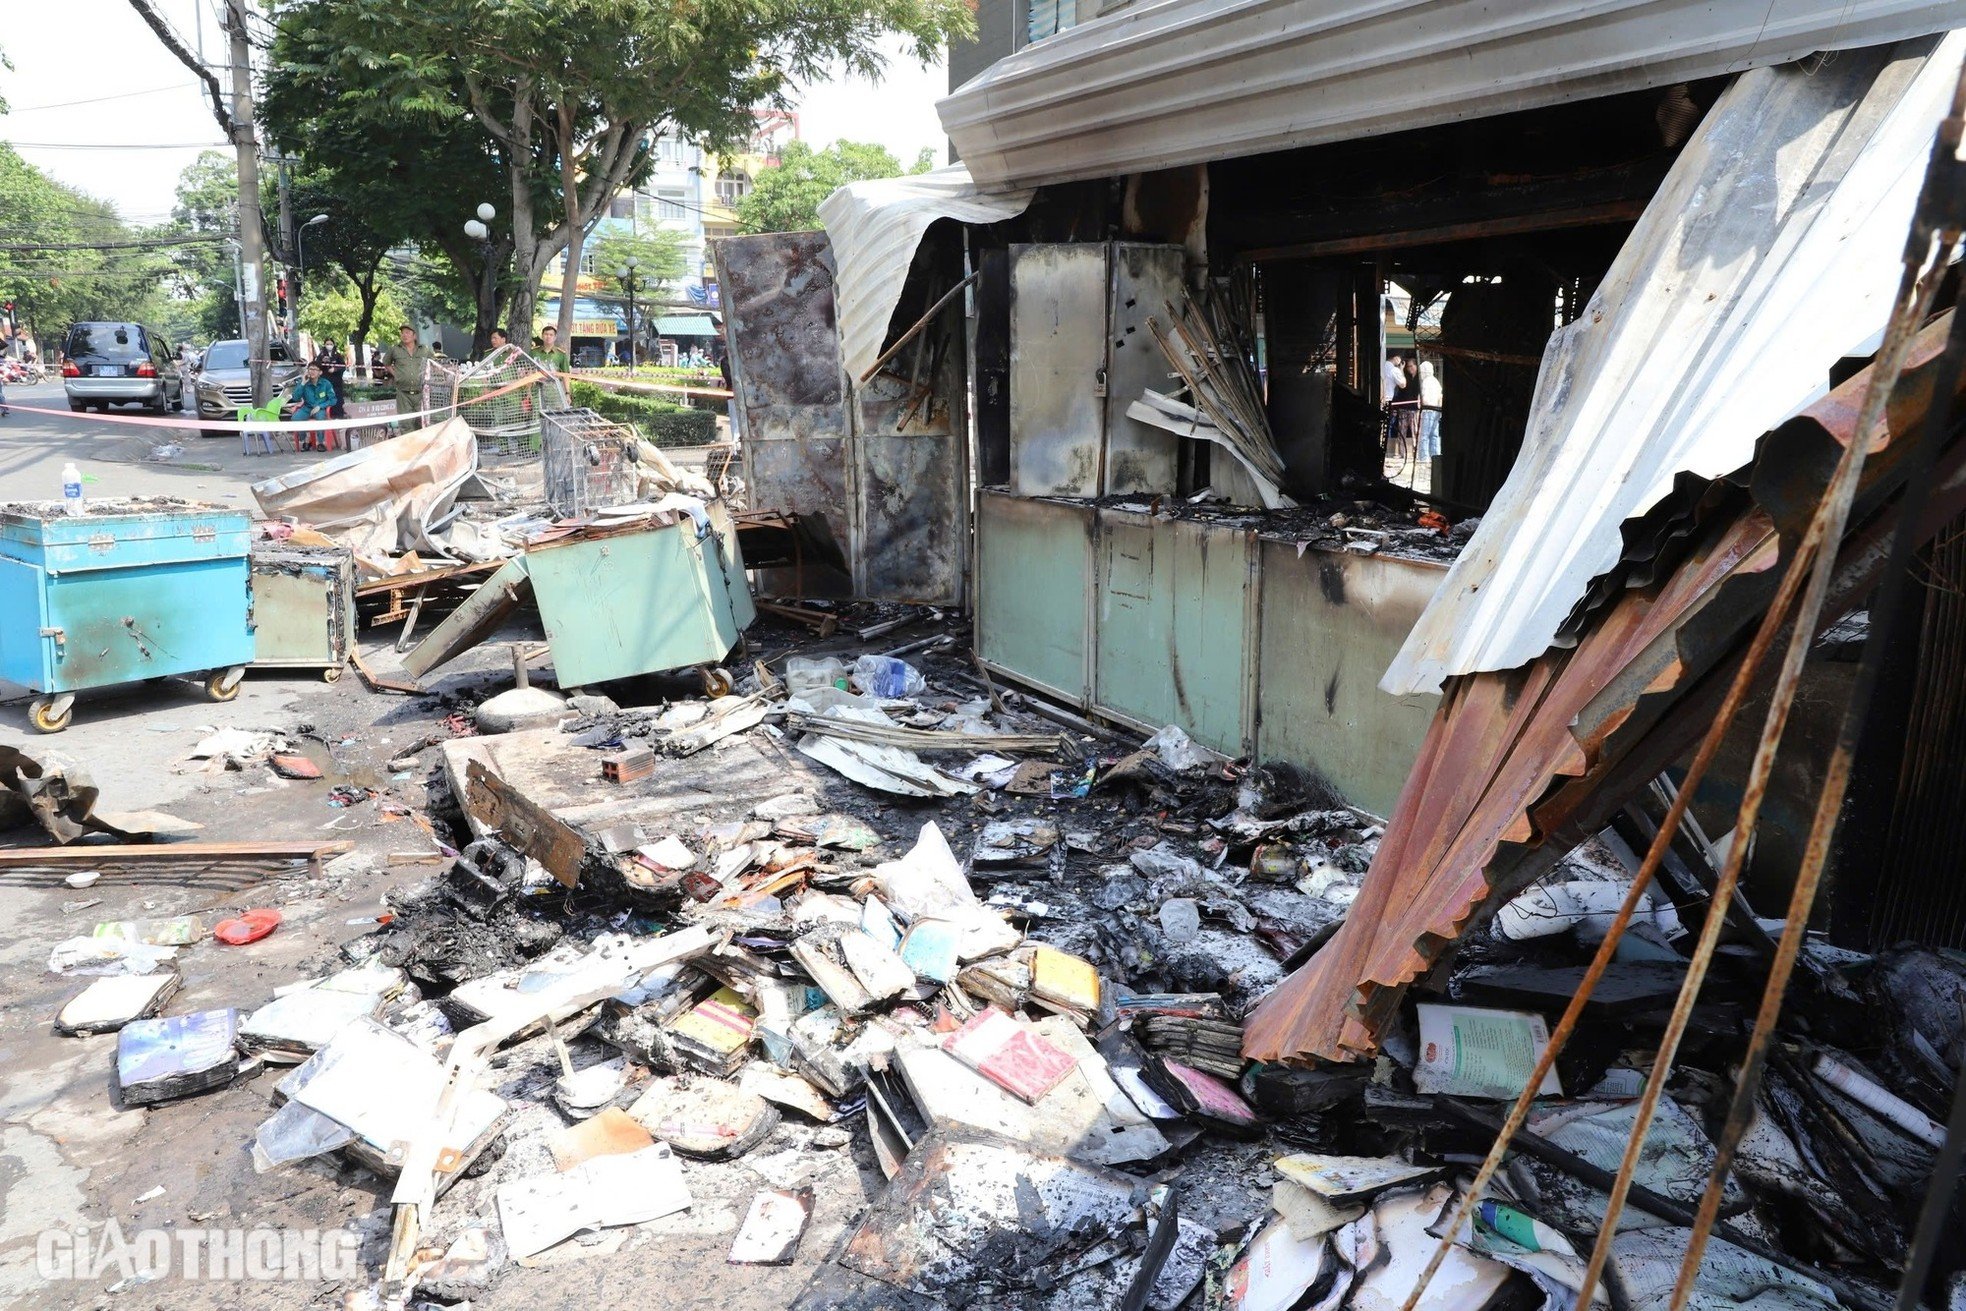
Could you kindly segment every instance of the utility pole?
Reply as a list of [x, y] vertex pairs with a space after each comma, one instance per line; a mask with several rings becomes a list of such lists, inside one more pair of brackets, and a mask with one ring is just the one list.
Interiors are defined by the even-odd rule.
[[270, 394], [262, 216], [261, 216], [247, 0], [227, 0], [227, 29], [230, 40], [231, 94], [231, 129], [236, 151], [238, 183], [237, 221], [240, 246], [243, 290], [241, 309], [244, 336], [248, 344], [254, 405], [264, 405]]
[[280, 259], [286, 270], [286, 308], [288, 317], [282, 322], [281, 332], [284, 337], [293, 338], [297, 332], [298, 294], [298, 281], [299, 275], [290, 192], [290, 160], [284, 154], [278, 158], [278, 188]]

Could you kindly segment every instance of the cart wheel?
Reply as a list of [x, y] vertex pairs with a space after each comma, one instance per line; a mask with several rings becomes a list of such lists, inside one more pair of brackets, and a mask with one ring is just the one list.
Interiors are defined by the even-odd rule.
[[325, 682], [330, 683], [338, 682], [344, 671], [344, 667], [338, 665], [324, 668], [322, 672], [322, 677]]
[[229, 669], [213, 672], [205, 681], [204, 688], [206, 696], [214, 702], [229, 702], [238, 696], [243, 680], [243, 667], [236, 666]]
[[47, 735], [63, 731], [72, 720], [72, 698], [35, 698], [30, 704], [28, 710], [30, 721], [35, 729]]
[[734, 687], [734, 681], [729, 671], [719, 666], [710, 665], [701, 667], [699, 673], [702, 687], [706, 696], [712, 699], [730, 695]]

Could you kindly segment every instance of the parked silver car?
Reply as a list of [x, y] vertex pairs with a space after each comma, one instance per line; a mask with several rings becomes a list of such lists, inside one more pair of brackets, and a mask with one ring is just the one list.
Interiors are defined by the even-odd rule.
[[[242, 339], [221, 339], [211, 343], [204, 352], [193, 379], [193, 390], [199, 417], [204, 420], [216, 421], [233, 419], [238, 410], [252, 405], [250, 358], [248, 343]], [[274, 339], [268, 343], [271, 384], [275, 393], [287, 390], [303, 369], [286, 342]]]
[[160, 334], [137, 323], [105, 321], [74, 323], [63, 342], [61, 373], [70, 410], [104, 409], [114, 404], [139, 403], [160, 414], [184, 407], [184, 383], [175, 352]]

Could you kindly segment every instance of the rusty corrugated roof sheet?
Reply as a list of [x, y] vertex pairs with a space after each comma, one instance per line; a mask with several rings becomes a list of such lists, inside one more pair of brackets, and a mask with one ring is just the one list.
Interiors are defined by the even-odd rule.
[[[1431, 967], [1486, 909], [1513, 894], [1605, 821], [1633, 790], [1678, 756], [1700, 734], [1773, 590], [1774, 580], [1853, 425], [1867, 370], [1766, 438], [1747, 477], [1682, 485], [1679, 512], [1636, 520], [1607, 605], [1588, 618], [1574, 649], [1553, 652], [1521, 669], [1452, 680], [1359, 897], [1345, 923], [1312, 960], [1274, 989], [1246, 1022], [1244, 1055], [1259, 1060], [1355, 1060], [1372, 1053], [1407, 984]], [[1867, 589], [1883, 561], [1876, 541], [1890, 526], [1889, 504], [1897, 489], [1895, 451], [1888, 440], [1869, 461], [1827, 617]], [[1949, 323], [1949, 314], [1921, 333], [1887, 415], [1889, 436], [1907, 432], [1929, 405], [1933, 369]], [[1966, 505], [1966, 443], [1955, 439], [1940, 459], [1940, 487], [1921, 531], [1931, 532]]]

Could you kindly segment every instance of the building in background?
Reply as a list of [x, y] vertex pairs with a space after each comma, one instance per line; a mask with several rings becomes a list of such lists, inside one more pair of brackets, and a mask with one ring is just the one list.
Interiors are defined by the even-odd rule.
[[[722, 305], [706, 242], [740, 232], [736, 206], [750, 190], [759, 171], [777, 164], [785, 143], [800, 138], [797, 113], [758, 110], [754, 134], [743, 152], [725, 159], [673, 133], [659, 136], [651, 143], [656, 162], [641, 186], [618, 193], [588, 239], [577, 289], [572, 351], [578, 363], [602, 350], [613, 354], [628, 332], [627, 316], [610, 301], [596, 299], [607, 271], [597, 266], [593, 243], [606, 236], [662, 231], [678, 236], [684, 270], [680, 278], [649, 290], [636, 315], [648, 359], [662, 354], [659, 339], [664, 320], [699, 330]], [[539, 317], [540, 325], [556, 320], [565, 265], [565, 254], [555, 260], [542, 280]], [[685, 354], [696, 341], [683, 340], [680, 347]]]

